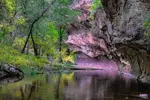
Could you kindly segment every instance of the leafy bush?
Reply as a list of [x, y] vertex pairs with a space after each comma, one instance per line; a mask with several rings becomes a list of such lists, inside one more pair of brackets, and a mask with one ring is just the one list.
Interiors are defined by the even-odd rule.
[[63, 48], [61, 55], [62, 53], [62, 59], [64, 63], [70, 63], [74, 64], [75, 56], [75, 52], [73, 50], [68, 56], [67, 53], [67, 48]]
[[12, 46], [17, 49], [21, 51], [22, 47], [23, 48], [25, 41], [26, 38], [21, 38], [17, 37], [14, 41], [13, 45]]
[[4, 45], [0, 44], [0, 52], [1, 50], [0, 55], [0, 63], [4, 63], [3, 62], [11, 64], [19, 67], [22, 66], [32, 67], [35, 66], [40, 67], [44, 66], [44, 65], [49, 63], [49, 61], [45, 58], [38, 58], [32, 55], [28, 55], [22, 54], [18, 51], [12, 47], [7, 45]]
[[150, 18], [146, 20], [145, 19], [144, 25], [143, 23], [144, 28], [145, 32], [144, 30], [144, 34], [146, 37], [150, 37]]

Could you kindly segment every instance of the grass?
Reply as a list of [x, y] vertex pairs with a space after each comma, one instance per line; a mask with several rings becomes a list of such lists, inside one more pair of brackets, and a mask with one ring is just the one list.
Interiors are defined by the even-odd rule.
[[31, 67], [35, 66], [38, 67], [42, 67], [47, 64], [49, 64], [49, 62], [46, 58], [42, 57], [38, 58], [33, 55], [21, 54], [20, 51], [19, 51], [15, 49], [11, 46], [2, 44], [0, 44], [0, 63], [6, 63], [11, 64], [17, 67], [24, 67], [22, 66]]

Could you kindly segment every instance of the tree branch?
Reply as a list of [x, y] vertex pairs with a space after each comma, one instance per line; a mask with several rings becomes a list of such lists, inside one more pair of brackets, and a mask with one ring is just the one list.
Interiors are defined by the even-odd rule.
[[[44, 16], [44, 15], [49, 9], [54, 2], [56, 0], [52, 1], [50, 5], [46, 8], [44, 9], [40, 15], [41, 16], [39, 16], [32, 22], [29, 33], [27, 37], [26, 41], [21, 53], [24, 53], [25, 51], [25, 49], [29, 40], [30, 37], [33, 32], [33, 28], [35, 23], [41, 18]], [[34, 51], [34, 52], [37, 57], [37, 53], [35, 52], [36, 50], [35, 49], [37, 48], [34, 47], [34, 43], [33, 43]], [[32, 38], [32, 43], [33, 41], [33, 40]]]

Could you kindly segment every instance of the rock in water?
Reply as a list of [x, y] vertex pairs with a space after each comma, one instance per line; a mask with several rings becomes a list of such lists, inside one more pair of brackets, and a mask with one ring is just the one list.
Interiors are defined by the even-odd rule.
[[22, 71], [18, 68], [15, 67], [15, 66], [5, 63], [3, 64], [1, 64], [1, 71], [3, 71], [7, 73], [8, 74], [16, 76], [20, 76], [21, 75], [22, 76], [24, 74], [23, 71]]

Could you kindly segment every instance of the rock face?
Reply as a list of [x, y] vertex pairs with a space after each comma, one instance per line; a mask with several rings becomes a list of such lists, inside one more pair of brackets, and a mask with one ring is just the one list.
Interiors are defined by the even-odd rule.
[[144, 34], [144, 30], [143, 25], [144, 21], [148, 18], [148, 16], [150, 13], [150, 1], [148, 0], [102, 0], [103, 8], [97, 9], [96, 14], [95, 12], [94, 20], [89, 18], [88, 16], [90, 12], [90, 8], [92, 0], [74, 0], [74, 2], [72, 6], [72, 8], [76, 9], [82, 12], [82, 14], [76, 18], [79, 20], [75, 23], [71, 24], [68, 28], [68, 35], [69, 33], [68, 40], [65, 42], [69, 44], [70, 49], [82, 52], [92, 58], [100, 56], [106, 56], [110, 59], [112, 59], [117, 62], [120, 70], [121, 71], [123, 71], [130, 68], [130, 72], [136, 75], [138, 79], [144, 82], [149, 82], [150, 80], [150, 65], [149, 60], [150, 62], [149, 42], [145, 39]]
[[[115, 44], [116, 43], [124, 42], [129, 41], [136, 40], [142, 38], [143, 34], [143, 25], [145, 17], [146, 12], [144, 11], [148, 11], [148, 8], [146, 8], [148, 2], [150, 3], [150, 1], [147, 0], [147, 1], [145, 0], [145, 3], [143, 2], [144, 0], [108, 0], [103, 0], [104, 9], [99, 9], [101, 10], [97, 11], [95, 21], [97, 28], [100, 29], [102, 31], [101, 34], [105, 34], [107, 33], [110, 37], [110, 42]], [[105, 30], [102, 30], [104, 28], [105, 26]]]
[[109, 52], [107, 48], [106, 41], [105, 43], [104, 39], [100, 39], [94, 36], [90, 33], [86, 34], [77, 34], [71, 35], [69, 36], [67, 41], [65, 42], [72, 45], [73, 43], [74, 45], [75, 46], [70, 46], [71, 49], [82, 52], [86, 54], [91, 57], [96, 57], [100, 55], [105, 55]]

